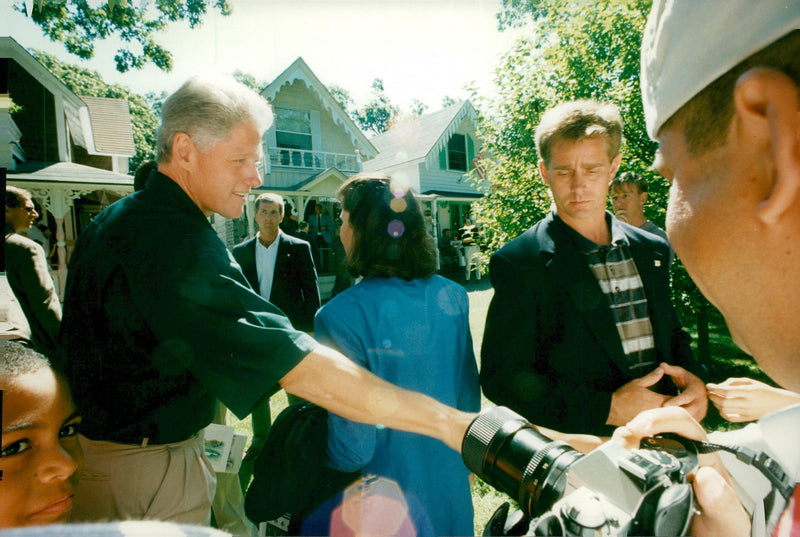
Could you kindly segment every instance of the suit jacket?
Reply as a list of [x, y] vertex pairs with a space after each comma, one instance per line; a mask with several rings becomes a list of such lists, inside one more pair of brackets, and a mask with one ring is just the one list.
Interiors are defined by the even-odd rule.
[[[507, 406], [534, 423], [562, 431], [607, 435], [614, 430], [605, 424], [609, 412], [612, 393], [633, 378], [627, 369], [621, 342], [609, 304], [568, 226], [552, 213], [495, 253], [490, 260], [490, 272], [494, 293], [487, 316], [481, 355], [481, 382], [485, 395], [496, 404]], [[669, 246], [663, 239], [622, 222], [607, 214], [611, 226], [621, 226], [644, 286], [655, 343], [656, 359], [697, 371], [690, 347], [690, 336], [682, 328], [671, 300], [669, 277]]]
[[[320, 306], [320, 297], [317, 282], [317, 275], [309, 243], [305, 241], [281, 232], [278, 237], [279, 243], [270, 297], [264, 297], [284, 312], [295, 328], [309, 332], [313, 330], [314, 315]], [[260, 289], [255, 256], [257, 236], [234, 247], [232, 252], [234, 257], [241, 267], [246, 279], [258, 294]]]
[[55, 350], [62, 314], [61, 306], [51, 277], [48, 271], [48, 266], [42, 246], [30, 239], [14, 232], [6, 226], [5, 245], [5, 268], [9, 285], [26, 317], [30, 330], [30, 340], [37, 350], [48, 355]]
[[308, 218], [307, 222], [309, 223], [309, 233], [316, 238], [318, 232], [321, 233], [323, 238], [328, 245], [330, 245], [332, 240], [332, 222], [330, 216], [324, 212], [320, 214], [319, 230], [318, 228], [317, 215], [312, 213]]

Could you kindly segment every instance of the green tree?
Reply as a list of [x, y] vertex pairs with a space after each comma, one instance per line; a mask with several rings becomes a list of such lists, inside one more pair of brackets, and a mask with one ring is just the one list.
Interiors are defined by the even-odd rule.
[[239, 82], [259, 93], [268, 85], [268, 82], [258, 79], [253, 75], [249, 73], [237, 69], [232, 73], [232, 77]]
[[456, 104], [460, 101], [450, 96], [445, 96], [442, 100], [441, 108], [443, 109]]
[[376, 78], [372, 84], [372, 89], [373, 97], [364, 107], [357, 110], [354, 118], [362, 130], [377, 134], [383, 133], [390, 128], [392, 119], [398, 114], [399, 108], [392, 103], [385, 91], [382, 79]]
[[129, 88], [116, 84], [110, 85], [104, 82], [99, 73], [77, 66], [64, 63], [53, 56], [43, 52], [34, 50], [32, 54], [35, 58], [66, 85], [71, 91], [80, 96], [102, 97], [123, 99], [127, 101], [131, 116], [131, 122], [136, 153], [130, 160], [129, 167], [132, 172], [145, 160], [155, 158], [156, 134], [159, 122], [158, 115], [152, 108], [151, 103], [160, 103], [164, 95], [158, 96], [154, 94], [147, 98], [132, 92]]
[[349, 91], [338, 85], [331, 85], [327, 88], [334, 99], [341, 107], [344, 112], [355, 121], [355, 103]]
[[[503, 58], [496, 74], [497, 96], [492, 102], [472, 93], [479, 108], [494, 111], [481, 119], [480, 130], [487, 154], [495, 156], [486, 165], [490, 187], [473, 211], [486, 234], [491, 249], [496, 249], [525, 230], [548, 213], [551, 206], [549, 192], [539, 176], [534, 138], [535, 129], [543, 112], [559, 102], [584, 98], [613, 102], [619, 106], [625, 123], [621, 171], [634, 171], [646, 177], [649, 185], [649, 203], [645, 210], [648, 218], [663, 228], [668, 195], [668, 185], [651, 167], [657, 145], [646, 135], [639, 83], [639, 47], [651, 0], [617, 0], [608, 3], [601, 9], [588, 9], [582, 0], [503, 0], [503, 7], [498, 16], [499, 29], [529, 25], [532, 37], [520, 39]], [[680, 263], [676, 262], [673, 269], [673, 292], [681, 313], [697, 315], [699, 333], [706, 336], [699, 344], [700, 352], [707, 352], [707, 326], [701, 326], [707, 317], [708, 305]]]
[[411, 115], [417, 117], [423, 115], [428, 108], [428, 106], [420, 100], [416, 98], [413, 98], [411, 106]]
[[[141, 68], [151, 62], [164, 72], [172, 69], [172, 54], [155, 41], [154, 34], [166, 29], [171, 22], [187, 21], [192, 29], [201, 23], [210, 6], [216, 9], [225, 17], [233, 11], [227, 0], [205, 0], [175, 1], [157, 0], [153, 3], [130, 0], [126, 3], [110, 2], [104, 6], [93, 7], [88, 0], [46, 0], [35, 3], [31, 13], [31, 18], [51, 40], [63, 43], [67, 51], [83, 59], [88, 59], [94, 56], [96, 41], [115, 36], [123, 41], [124, 46], [118, 49], [114, 59], [119, 73]], [[35, 0], [13, 0], [12, 8], [27, 15], [26, 2]]]

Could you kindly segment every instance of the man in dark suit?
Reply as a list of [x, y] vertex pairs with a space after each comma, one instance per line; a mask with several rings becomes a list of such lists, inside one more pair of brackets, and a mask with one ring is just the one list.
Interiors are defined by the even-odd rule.
[[5, 255], [2, 270], [6, 271], [8, 282], [27, 320], [27, 326], [17, 326], [18, 333], [40, 352], [49, 355], [55, 350], [62, 314], [61, 305], [52, 279], [49, 273], [45, 253], [41, 245], [19, 233], [31, 228], [38, 217], [29, 191], [7, 185], [5, 195]]
[[[282, 232], [279, 226], [283, 219], [284, 201], [281, 196], [273, 193], [263, 193], [255, 200], [255, 221], [259, 229], [257, 236], [234, 247], [232, 253], [253, 289], [285, 313], [295, 328], [312, 333], [314, 316], [320, 305], [316, 270], [309, 242]], [[266, 398], [255, 407], [252, 413], [253, 441], [239, 473], [242, 486], [245, 490], [252, 474], [254, 459], [263, 447], [271, 426], [270, 398]]]
[[285, 312], [295, 328], [308, 332], [312, 331], [314, 316], [320, 305], [320, 299], [317, 282], [317, 274], [309, 243], [281, 231], [279, 225], [283, 217], [284, 206], [282, 197], [272, 193], [260, 194], [255, 203], [255, 220], [259, 228], [257, 236], [234, 247], [233, 256], [240, 265], [245, 276], [255, 291]]
[[615, 426], [624, 425], [642, 410], [667, 405], [683, 406], [700, 420], [708, 409], [705, 388], [699, 377], [688, 370], [695, 368], [688, 334], [682, 329], [669, 296], [669, 246], [664, 240], [619, 221], [605, 210], [609, 184], [619, 167], [622, 123], [616, 107], [592, 101], [577, 101], [557, 106], [544, 114], [536, 133], [540, 173], [551, 191], [555, 209], [544, 219], [501, 249], [491, 258], [490, 273], [495, 292], [488, 312], [482, 348], [481, 384], [488, 399], [509, 407], [538, 424], [566, 432], [609, 435]]

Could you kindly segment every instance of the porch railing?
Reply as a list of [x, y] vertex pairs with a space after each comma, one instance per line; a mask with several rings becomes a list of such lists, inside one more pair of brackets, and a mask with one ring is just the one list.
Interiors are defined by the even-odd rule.
[[329, 168], [336, 168], [342, 171], [357, 172], [361, 171], [361, 164], [354, 153], [350, 154], [332, 153], [328, 152], [283, 148], [268, 148], [267, 152], [268, 154], [271, 166], [280, 166], [285, 167], [323, 170]]

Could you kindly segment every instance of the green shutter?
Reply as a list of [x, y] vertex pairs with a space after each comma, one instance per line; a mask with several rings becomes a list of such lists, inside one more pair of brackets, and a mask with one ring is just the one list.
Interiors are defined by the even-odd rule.
[[474, 143], [470, 135], [466, 135], [467, 145], [467, 171], [473, 168], [472, 162], [474, 157]]
[[440, 169], [445, 170], [447, 169], [447, 153], [446, 155], [447, 148], [444, 148], [440, 151], [439, 160]]

